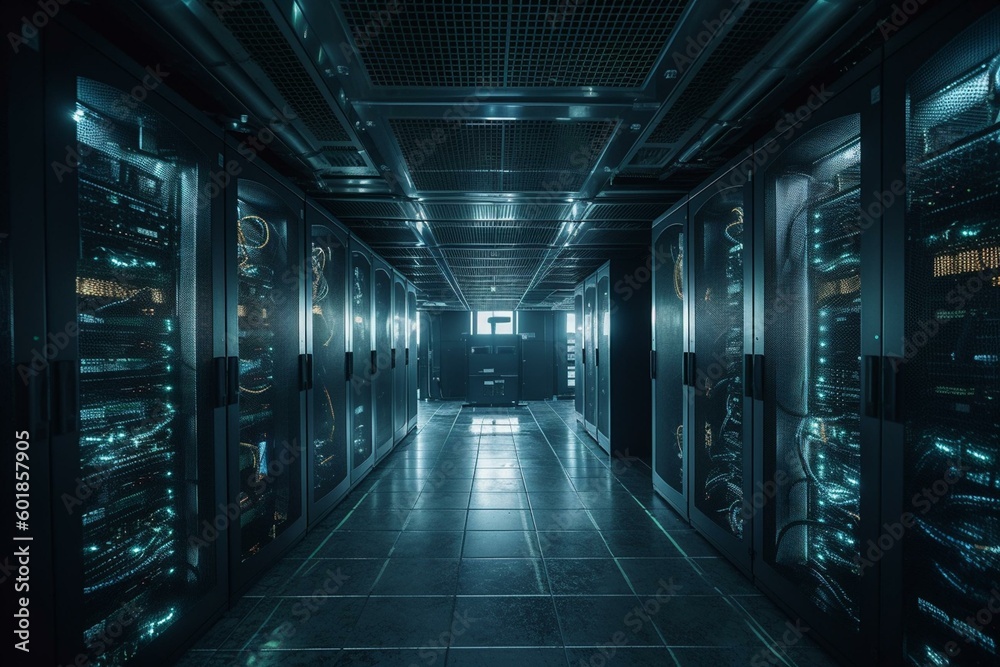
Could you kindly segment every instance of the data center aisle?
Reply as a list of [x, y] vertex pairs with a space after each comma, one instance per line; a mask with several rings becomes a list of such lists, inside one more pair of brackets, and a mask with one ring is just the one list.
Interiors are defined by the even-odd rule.
[[181, 665], [324, 665], [582, 667], [621, 666], [832, 665], [832, 661], [784, 616], [653, 494], [648, 466], [638, 460], [608, 459], [573, 421], [573, 402], [538, 402], [521, 409], [472, 409], [441, 402], [420, 404], [419, 431], [402, 443], [323, 523], [266, 575], [182, 660]]

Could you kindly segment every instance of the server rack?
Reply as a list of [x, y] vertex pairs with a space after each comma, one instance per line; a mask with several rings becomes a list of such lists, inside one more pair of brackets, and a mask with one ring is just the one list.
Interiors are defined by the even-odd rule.
[[407, 310], [406, 297], [406, 283], [401, 274], [395, 272], [393, 285], [392, 345], [390, 362], [393, 379], [393, 412], [394, 442], [398, 443], [405, 437], [408, 431], [407, 407], [408, 409], [407, 389], [408, 381], [406, 359], [406, 339], [408, 331], [406, 314]]
[[596, 369], [597, 297], [596, 278], [592, 275], [584, 282], [584, 327], [585, 351], [584, 360], [585, 365], [584, 402], [584, 422], [587, 433], [596, 439], [597, 435], [597, 376]]
[[879, 559], [883, 569], [883, 665], [992, 665], [1000, 662], [1000, 624], [996, 610], [1000, 608], [1000, 482], [1000, 415], [997, 404], [1000, 381], [1000, 236], [997, 223], [1000, 122], [1000, 11], [985, 14], [984, 3], [960, 3], [952, 15], [928, 24], [886, 62], [885, 188], [898, 202], [885, 210], [885, 356], [883, 360], [883, 533], [900, 542], [886, 550], [863, 554], [865, 566]]
[[349, 334], [347, 311], [348, 259], [349, 233], [327, 213], [314, 203], [308, 202], [306, 206], [306, 223], [310, 239], [310, 296], [307, 335], [308, 354], [304, 371], [307, 377], [308, 404], [308, 526], [314, 526], [346, 494], [350, 487], [348, 445], [348, 389], [345, 364]]
[[766, 592], [817, 632], [835, 652], [857, 664], [874, 661], [877, 627], [878, 568], [862, 573], [857, 566], [862, 544], [878, 538], [880, 425], [877, 413], [877, 371], [881, 348], [881, 232], [879, 218], [860, 226], [858, 212], [868, 210], [881, 190], [880, 147], [880, 71], [862, 73], [797, 129], [767, 139], [756, 148], [766, 163], [755, 177], [755, 272], [755, 348], [760, 364], [755, 364], [755, 468], [760, 487], [773, 489], [755, 522], [755, 577]]
[[394, 440], [393, 374], [391, 353], [393, 338], [393, 294], [394, 272], [390, 265], [379, 257], [375, 257], [374, 264], [373, 300], [374, 304], [374, 364], [372, 370], [373, 405], [375, 422], [374, 431], [376, 454], [376, 459], [380, 459], [391, 451]]
[[[30, 248], [22, 244], [30, 232], [15, 229], [10, 239], [45, 268], [44, 303], [46, 336], [37, 313], [20, 322], [13, 338], [22, 354], [24, 335], [39, 335], [53, 346], [40, 348], [49, 361], [32, 379], [47, 380], [48, 390], [29, 382], [29, 415], [38, 427], [32, 479], [35, 490], [47, 489], [50, 497], [33, 509], [49, 508], [51, 524], [33, 511], [35, 529], [47, 534], [34, 544], [60, 544], [53, 554], [51, 590], [39, 576], [31, 580], [32, 619], [38, 602], [39, 621], [50, 615], [55, 627], [39, 634], [52, 640], [33, 653], [63, 664], [77, 664], [81, 655], [95, 665], [141, 656], [148, 664], [170, 657], [176, 646], [222, 611], [226, 590], [226, 518], [216, 514], [225, 504], [225, 400], [213, 381], [213, 360], [226, 357], [223, 282], [223, 198], [211, 196], [210, 177], [223, 144], [222, 136], [191, 119], [193, 112], [163, 86], [142, 85], [143, 72], [98, 40], [71, 36], [62, 25], [50, 25], [44, 34], [44, 107], [38, 117], [45, 126], [45, 137], [27, 135], [44, 149], [45, 171], [24, 176], [44, 185], [45, 215], [45, 240]], [[47, 420], [51, 425], [48, 452], [44, 452]], [[106, 629], [114, 640], [109, 644], [101, 638]], [[38, 121], [15, 130], [38, 129]], [[53, 604], [35, 597], [51, 593]]]
[[653, 401], [653, 488], [686, 520], [689, 516], [689, 461], [687, 441], [690, 396], [687, 387], [689, 383], [687, 320], [688, 279], [684, 257], [689, 254], [686, 244], [688, 237], [688, 202], [686, 197], [658, 220], [653, 229], [653, 254], [656, 259], [653, 272], [651, 369]]
[[418, 343], [419, 313], [417, 309], [416, 288], [412, 283], [407, 282], [406, 289], [407, 334], [404, 358], [407, 376], [407, 432], [417, 427], [418, 393]]
[[228, 384], [229, 388], [228, 441], [230, 502], [240, 510], [230, 532], [231, 562], [231, 593], [237, 594], [304, 534], [306, 522], [306, 475], [305, 434], [306, 387], [300, 370], [305, 348], [305, 285], [303, 267], [307, 240], [303, 222], [304, 195], [258, 161], [244, 158], [238, 145], [227, 145], [226, 163], [236, 176], [234, 186], [226, 188], [226, 256]]
[[[594, 359], [597, 381], [597, 442], [606, 452], [610, 453], [611, 419], [611, 376], [612, 372], [611, 347], [611, 299], [610, 264], [606, 264], [596, 273], [596, 297], [595, 340]], [[604, 362], [600, 359], [604, 352]]]
[[350, 445], [351, 449], [351, 485], [359, 480], [373, 467], [375, 458], [372, 378], [376, 372], [376, 355], [374, 347], [374, 307], [372, 295], [372, 281], [374, 269], [371, 251], [353, 236], [350, 241], [351, 259], [348, 290], [351, 322], [350, 350], [347, 360], [351, 417]]
[[574, 295], [575, 329], [576, 327], [574, 360], [575, 370], [575, 378], [574, 399], [576, 418], [579, 422], [584, 422], [584, 408], [586, 383], [585, 370], [587, 343], [584, 332], [584, 289], [582, 284], [576, 287]]
[[751, 570], [752, 535], [753, 436], [752, 421], [753, 318], [752, 187], [749, 176], [754, 161], [744, 154], [730, 163], [692, 195], [689, 206], [692, 238], [691, 293], [699, 296], [691, 301], [691, 343], [693, 411], [689, 438], [691, 477], [690, 522], [747, 575]]

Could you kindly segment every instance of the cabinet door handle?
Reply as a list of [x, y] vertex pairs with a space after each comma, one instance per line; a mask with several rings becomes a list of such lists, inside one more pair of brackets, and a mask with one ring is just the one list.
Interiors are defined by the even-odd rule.
[[581, 349], [582, 355], [582, 365], [586, 367], [587, 361], [587, 348], [583, 348]]
[[880, 381], [880, 367], [881, 357], [873, 355], [868, 355], [864, 357], [864, 380], [865, 384], [863, 412], [866, 417], [876, 418], [879, 416], [878, 411], [878, 398], [880, 395], [879, 387]]
[[52, 364], [55, 387], [55, 434], [59, 435], [72, 433], [78, 431], [78, 380], [79, 368], [77, 360], [60, 360]]
[[213, 372], [215, 387], [215, 407], [225, 407], [228, 403], [228, 371], [227, 366], [228, 362], [227, 357], [215, 357], [213, 360]]
[[395, 369], [396, 367], [396, 352], [397, 352], [396, 348], [391, 348], [391, 369]]
[[899, 357], [889, 356], [884, 358], [882, 363], [883, 377], [883, 412], [885, 420], [895, 422], [902, 422], [902, 411], [900, 387], [904, 386], [902, 375], [905, 360]]
[[377, 350], [371, 350], [370, 355], [370, 372], [373, 377], [377, 374], [378, 370], [377, 365]]
[[753, 399], [754, 397], [754, 356], [747, 354], [744, 359], [744, 396]]
[[308, 389], [308, 355], [304, 354], [299, 354], [299, 367], [300, 391], [304, 391]]
[[649, 371], [651, 380], [656, 380], [656, 351], [651, 349], [649, 357]]
[[763, 401], [765, 397], [765, 359], [764, 355], [755, 355], [753, 363], [753, 392], [754, 400]]
[[353, 351], [349, 351], [345, 353], [345, 380], [350, 381], [353, 377]]
[[405, 350], [404, 359], [404, 365], [408, 366], [409, 364], [410, 366], [410, 348], [406, 346]]

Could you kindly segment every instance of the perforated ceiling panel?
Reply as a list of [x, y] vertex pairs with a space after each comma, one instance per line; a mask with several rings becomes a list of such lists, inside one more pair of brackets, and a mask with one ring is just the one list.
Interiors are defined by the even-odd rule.
[[755, 0], [715, 49], [660, 122], [649, 139], [648, 143], [672, 144], [681, 139], [699, 117], [715, 103], [733, 79], [748, 62], [757, 56], [778, 33], [808, 4], [810, 0]]
[[226, 11], [216, 12], [212, 2], [206, 2], [262, 71], [319, 142], [350, 142], [351, 138], [343, 126], [332, 113], [329, 105], [309, 75], [263, 3], [258, 0], [242, 0], [224, 3]]
[[370, 79], [375, 86], [471, 87], [556, 87], [581, 86], [632, 88], [642, 85], [683, 12], [688, 0], [603, 0], [597, 3], [572, 0], [454, 0], [437, 3], [375, 0], [345, 0], [340, 3]]
[[431, 119], [390, 119], [391, 128], [417, 188], [424, 191], [503, 192], [533, 191], [544, 192], [572, 192], [580, 187], [613, 136], [618, 121], [492, 120], [473, 120], [457, 121], [435, 118]]
[[447, 223], [435, 222], [433, 228], [435, 236], [441, 246], [457, 245], [494, 246], [527, 245], [547, 245], [553, 242], [560, 223], [522, 225], [518, 222], [509, 221], [505, 223], [461, 223], [457, 222]]

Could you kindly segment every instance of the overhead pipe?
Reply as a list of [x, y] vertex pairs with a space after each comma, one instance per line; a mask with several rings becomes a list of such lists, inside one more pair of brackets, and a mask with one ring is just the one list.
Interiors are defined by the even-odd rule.
[[[231, 95], [243, 104], [256, 117], [263, 120], [271, 117], [275, 105], [244, 70], [232, 62], [232, 57], [185, 2], [161, 2], [157, 0], [137, 0], [137, 5], [195, 60], [208, 70]], [[321, 152], [290, 123], [282, 122], [268, 126], [293, 154], [311, 169], [318, 179], [320, 173], [333, 168]]]

